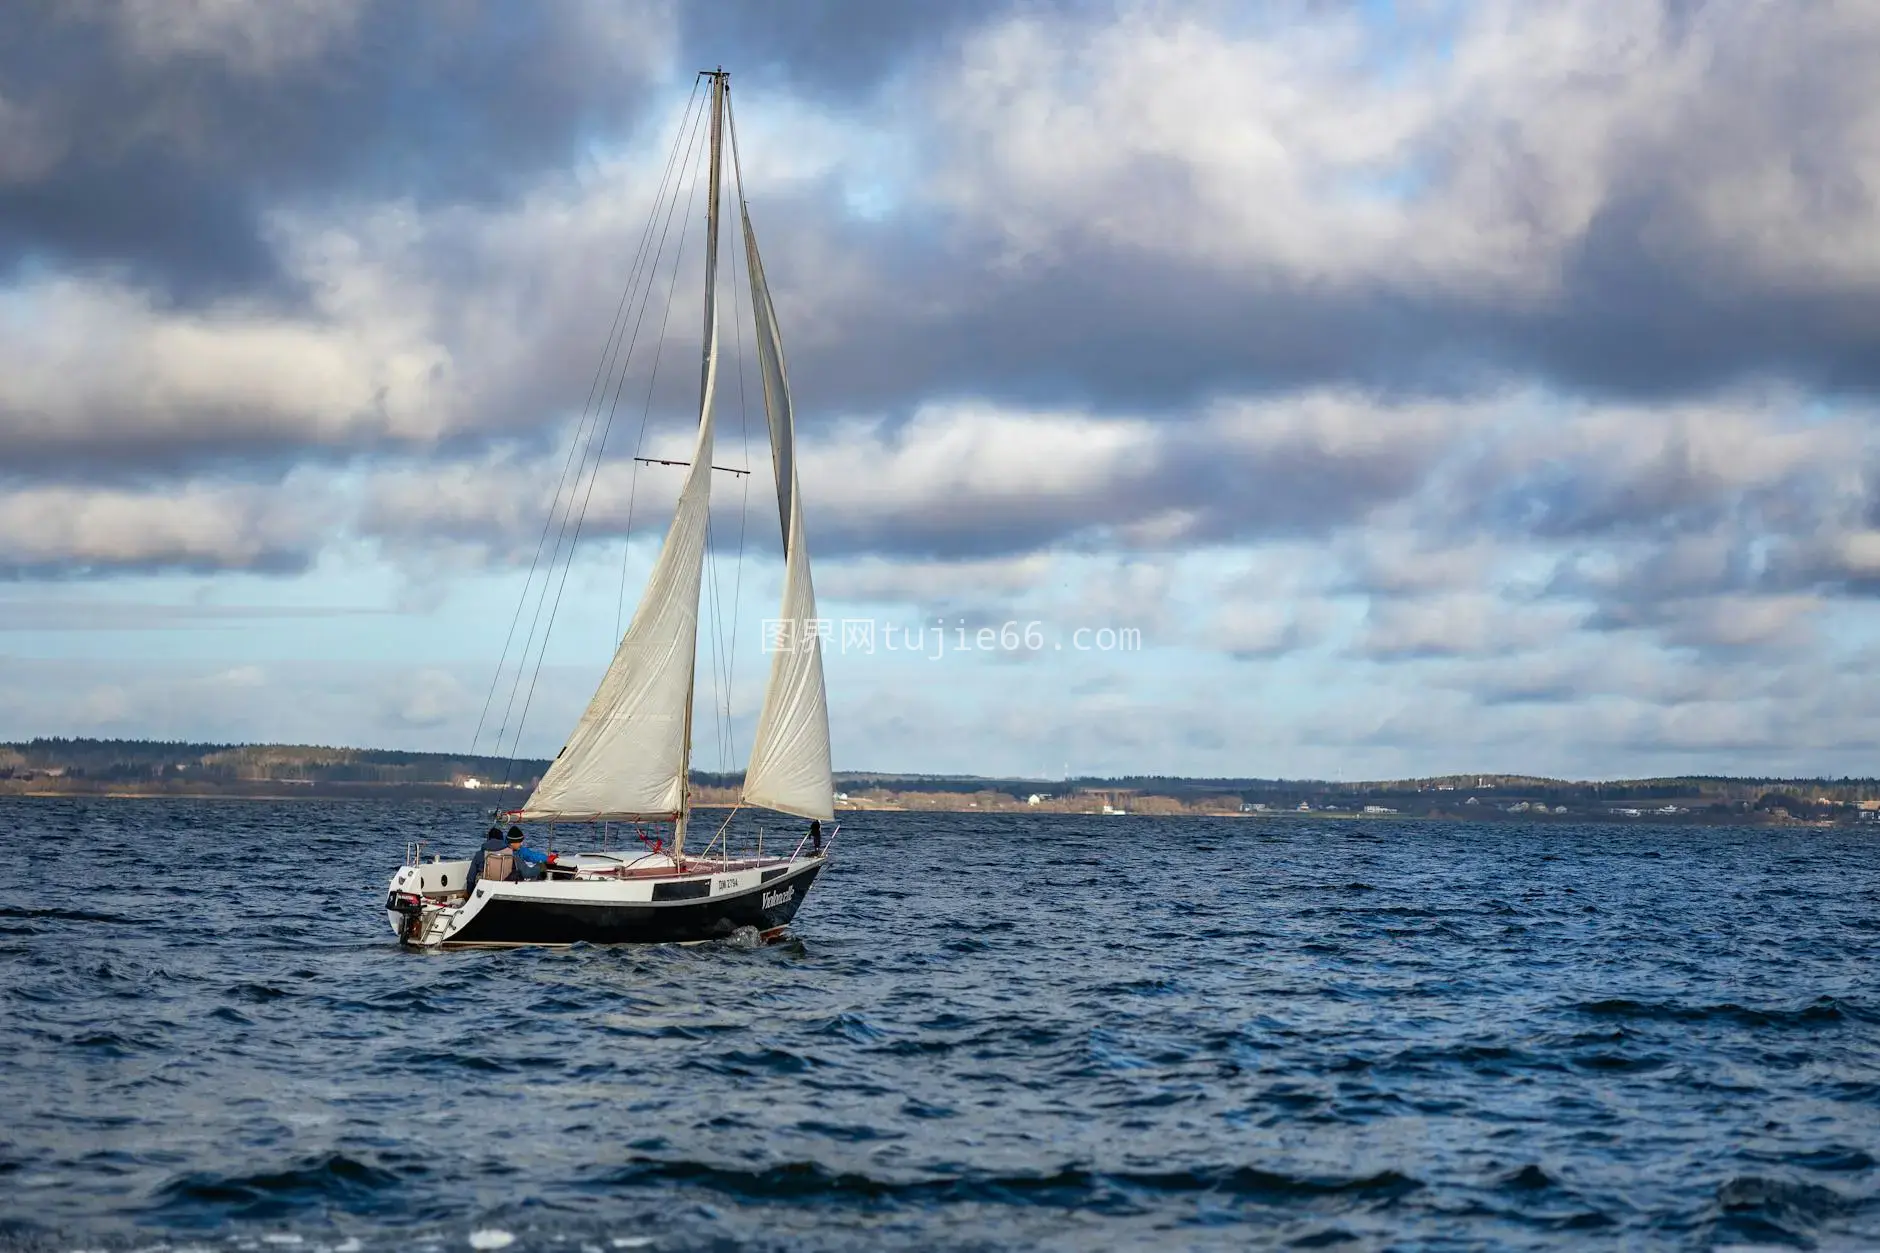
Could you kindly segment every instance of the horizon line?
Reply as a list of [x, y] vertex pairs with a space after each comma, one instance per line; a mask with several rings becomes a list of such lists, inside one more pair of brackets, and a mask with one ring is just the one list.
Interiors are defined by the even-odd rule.
[[[1577, 779], [1512, 771], [1456, 771], [1436, 774], [1358, 779], [1290, 778], [1267, 776], [1181, 775], [1134, 772], [1070, 775], [1054, 778], [1016, 774], [983, 774], [972, 772], [836, 769], [831, 776], [853, 778], [947, 780], [1052, 785], [1147, 780], [1189, 784], [1311, 785], [1325, 787], [1451, 782], [1475, 779], [1475, 787], [1486, 790], [1498, 785], [1484, 780], [1579, 786], [1600, 786], [1679, 781], [1707, 781], [1737, 783], [1769, 783], [1880, 784], [1880, 777], [1847, 775], [1703, 774], [1646, 775], [1597, 779]], [[69, 736], [35, 736], [29, 739], [0, 741], [0, 750], [24, 751], [38, 745], [148, 745], [220, 751], [247, 749], [294, 749], [333, 752], [400, 754], [415, 757], [525, 763], [550, 763], [554, 758], [486, 753], [260, 741], [222, 742], [208, 740]], [[743, 771], [710, 770], [693, 766], [687, 774], [726, 778], [742, 776]]]

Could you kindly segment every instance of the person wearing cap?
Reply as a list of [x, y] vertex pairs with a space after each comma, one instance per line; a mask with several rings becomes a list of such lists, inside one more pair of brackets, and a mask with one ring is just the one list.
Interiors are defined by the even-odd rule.
[[503, 851], [507, 847], [501, 829], [495, 825], [488, 829], [484, 842], [472, 857], [468, 876], [465, 886], [467, 892], [481, 877], [488, 853]]
[[550, 859], [548, 855], [524, 847], [525, 835], [519, 826], [513, 825], [509, 828], [505, 847], [514, 855], [513, 868], [509, 877], [511, 881], [535, 880], [543, 876], [543, 867]]

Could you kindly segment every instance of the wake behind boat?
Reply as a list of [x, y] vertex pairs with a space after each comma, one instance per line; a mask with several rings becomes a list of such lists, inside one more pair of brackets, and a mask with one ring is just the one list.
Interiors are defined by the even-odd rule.
[[[700, 609], [710, 512], [713, 457], [719, 368], [718, 259], [724, 144], [730, 114], [726, 73], [702, 73], [709, 86], [709, 192], [706, 221], [703, 355], [696, 439], [689, 463], [637, 459], [686, 469], [675, 513], [641, 599], [590, 704], [523, 807], [498, 816], [504, 823], [564, 825], [599, 834], [602, 851], [555, 855], [530, 878], [516, 852], [491, 850], [474, 860], [424, 859], [424, 845], [413, 845], [389, 885], [385, 908], [398, 939], [413, 947], [695, 941], [726, 937], [748, 927], [771, 939], [793, 919], [831, 853], [818, 824], [834, 817], [828, 715], [816, 611], [794, 453], [794, 420], [781, 340], [740, 179], [738, 204], [784, 546], [784, 582], [779, 633], [739, 804], [811, 820], [811, 829], [783, 856], [752, 855], [732, 855], [732, 818], [728, 816], [697, 857], [685, 852], [694, 815], [689, 792]], [[616, 359], [625, 379], [624, 322], [619, 314], [596, 382], [609, 378]], [[637, 832], [646, 846], [629, 854], [606, 851], [606, 835], [618, 827]], [[578, 473], [561, 517], [565, 533], [580, 495]], [[735, 170], [736, 131], [730, 127]]]

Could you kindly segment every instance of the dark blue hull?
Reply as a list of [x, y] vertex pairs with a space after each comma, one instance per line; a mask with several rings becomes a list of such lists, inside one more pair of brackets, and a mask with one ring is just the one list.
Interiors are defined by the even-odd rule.
[[544, 945], [697, 942], [729, 937], [743, 927], [769, 935], [790, 924], [822, 867], [819, 863], [782, 876], [749, 891], [721, 897], [624, 904], [495, 897], [445, 940], [443, 945]]

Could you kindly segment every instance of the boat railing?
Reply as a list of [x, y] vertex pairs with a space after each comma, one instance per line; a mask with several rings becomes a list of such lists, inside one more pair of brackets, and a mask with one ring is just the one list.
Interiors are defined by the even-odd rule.
[[416, 866], [421, 863], [429, 841], [421, 839], [406, 841], [403, 865], [410, 867]]
[[[832, 846], [835, 839], [841, 828], [839, 823], [825, 836], [821, 851], [826, 853]], [[794, 849], [789, 860], [793, 862], [798, 859], [804, 845], [810, 838], [807, 830]]]

